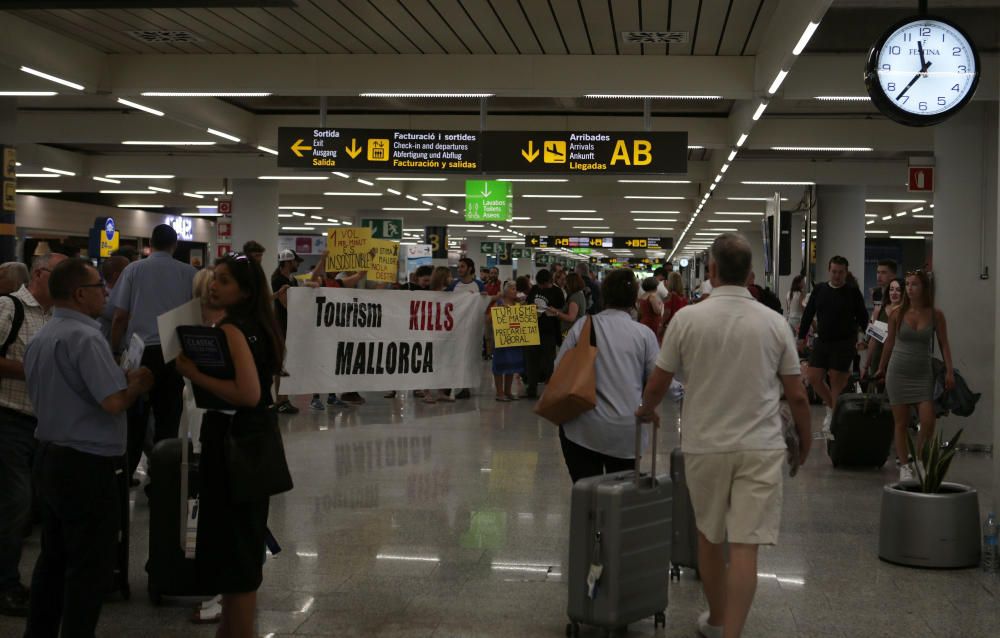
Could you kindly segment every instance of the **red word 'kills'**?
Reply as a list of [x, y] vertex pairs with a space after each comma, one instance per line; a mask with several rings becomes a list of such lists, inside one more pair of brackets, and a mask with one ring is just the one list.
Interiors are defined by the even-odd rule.
[[447, 303], [412, 300], [410, 304], [410, 320], [409, 329], [420, 331], [451, 331], [455, 325], [452, 312], [454, 307], [452, 303]]

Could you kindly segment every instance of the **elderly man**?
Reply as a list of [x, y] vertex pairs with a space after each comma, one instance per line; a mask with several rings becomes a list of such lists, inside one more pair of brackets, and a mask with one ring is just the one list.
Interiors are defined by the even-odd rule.
[[25, 264], [15, 261], [0, 264], [0, 295], [6, 295], [14, 292], [30, 282], [30, 274]]
[[[669, 324], [653, 374], [647, 384], [636, 417], [659, 422], [655, 411], [677, 372], [683, 370], [686, 381], [684, 405], [681, 422], [684, 463], [699, 536], [699, 568], [709, 608], [698, 620], [698, 631], [706, 638], [737, 638], [742, 631], [756, 591], [758, 546], [777, 542], [782, 500], [782, 468], [786, 452], [779, 402], [783, 393], [789, 403], [799, 435], [800, 464], [806, 460], [811, 442], [809, 405], [800, 378], [800, 367], [795, 343], [782, 316], [757, 303], [746, 288], [752, 256], [748, 242], [737, 234], [722, 234], [712, 243], [709, 273], [714, 293], [703, 303], [681, 309]], [[731, 558], [727, 567], [723, 548], [728, 537]]]
[[43, 638], [61, 636], [93, 636], [114, 564], [115, 549], [121, 527], [116, 472], [120, 472], [126, 445], [126, 409], [153, 384], [153, 375], [144, 367], [125, 374], [118, 366], [96, 320], [105, 305], [106, 291], [98, 273], [85, 259], [69, 259], [54, 268], [48, 282], [54, 314], [28, 346], [23, 362], [30, 400], [38, 419], [34, 437], [39, 441], [34, 469], [42, 516], [41, 553], [34, 569], [27, 636]]
[[34, 435], [36, 424], [35, 410], [28, 398], [23, 361], [28, 342], [37, 334], [48, 319], [51, 302], [48, 285], [50, 272], [65, 256], [52, 253], [35, 257], [32, 266], [31, 280], [9, 296], [0, 297], [0, 410], [0, 615], [27, 616], [28, 604], [28, 590], [20, 581], [19, 569], [24, 533], [30, 521], [32, 498], [31, 469], [37, 447]]

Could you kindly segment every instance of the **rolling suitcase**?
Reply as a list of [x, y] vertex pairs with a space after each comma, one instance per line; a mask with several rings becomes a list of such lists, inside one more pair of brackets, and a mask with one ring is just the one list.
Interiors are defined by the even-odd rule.
[[646, 617], [653, 616], [655, 626], [664, 626], [668, 594], [671, 530], [671, 483], [667, 475], [656, 476], [656, 429], [653, 427], [652, 468], [649, 474], [640, 473], [641, 447], [641, 423], [636, 423], [636, 470], [591, 477], [578, 481], [572, 488], [570, 549], [568, 576], [568, 615], [567, 636], [578, 636], [580, 624], [600, 626], [607, 630], [618, 629]]
[[162, 440], [154, 447], [150, 459], [150, 478], [149, 505], [150, 511], [149, 558], [146, 567], [148, 578], [148, 593], [152, 604], [160, 604], [163, 597], [209, 597], [219, 592], [203, 591], [198, 583], [195, 560], [185, 550], [188, 526], [189, 504], [199, 493], [198, 463], [191, 450], [186, 419], [182, 420], [180, 438]]
[[831, 428], [833, 439], [827, 442], [827, 451], [834, 467], [866, 467], [881, 468], [887, 460], [894, 433], [894, 422], [887, 396], [883, 394], [854, 392], [840, 395], [834, 410]]
[[698, 536], [694, 513], [686, 479], [683, 454], [679, 446], [671, 452], [670, 478], [673, 490], [672, 507], [672, 536], [670, 576], [672, 580], [680, 581], [681, 567], [694, 569], [695, 577], [699, 577], [698, 564]]

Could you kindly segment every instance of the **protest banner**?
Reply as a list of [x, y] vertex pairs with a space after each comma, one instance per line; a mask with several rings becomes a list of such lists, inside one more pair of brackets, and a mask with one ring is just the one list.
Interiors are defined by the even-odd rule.
[[519, 304], [510, 306], [496, 306], [490, 309], [495, 343], [495, 348], [540, 345], [537, 311], [535, 304], [525, 305]]
[[368, 244], [371, 240], [371, 228], [353, 227], [335, 228], [328, 231], [327, 242], [328, 255], [326, 265], [326, 272], [358, 271], [366, 269], [371, 261], [371, 252], [373, 248]]
[[[391, 240], [373, 239], [369, 241], [369, 253], [371, 260], [367, 267], [367, 278], [372, 281], [387, 282], [396, 282], [398, 277], [399, 251], [399, 243]], [[371, 249], [375, 251], [373, 255]]]
[[286, 369], [290, 376], [282, 380], [282, 393], [295, 394], [478, 387], [482, 378], [479, 355], [483, 333], [483, 313], [488, 300], [482, 295], [400, 291], [294, 287], [288, 291], [288, 318]]

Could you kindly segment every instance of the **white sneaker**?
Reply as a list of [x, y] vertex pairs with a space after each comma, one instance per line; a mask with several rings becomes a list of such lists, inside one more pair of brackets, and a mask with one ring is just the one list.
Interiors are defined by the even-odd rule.
[[822, 433], [825, 438], [832, 441], [834, 439], [831, 428], [833, 416], [833, 410], [827, 406], [825, 409], [826, 412], [822, 424]]
[[915, 479], [914, 473], [912, 467], [908, 464], [902, 464], [899, 468], [899, 482], [911, 481]]
[[723, 634], [723, 627], [711, 625], [708, 623], [709, 611], [705, 611], [698, 617], [698, 633], [704, 638], [722, 638]]

